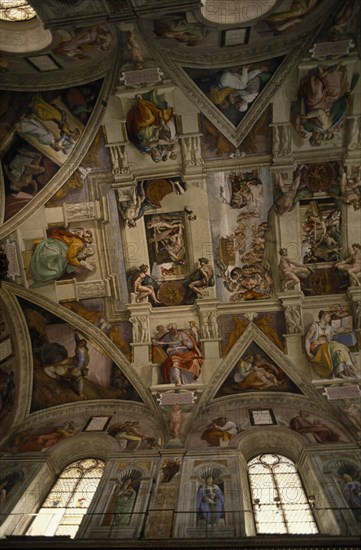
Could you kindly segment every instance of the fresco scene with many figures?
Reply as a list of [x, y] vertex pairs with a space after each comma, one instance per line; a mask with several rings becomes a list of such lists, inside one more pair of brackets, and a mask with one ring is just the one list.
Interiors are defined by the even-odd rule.
[[[134, 547], [141, 541], [169, 547], [185, 542], [221, 547], [232, 539], [251, 546], [257, 536], [266, 537], [270, 549], [280, 545], [281, 534], [306, 547], [347, 541], [357, 547], [359, 529], [361, 349], [361, 70], [358, 33], [361, 5], [357, 0], [269, 0], [241, 9], [245, 1], [191, 0], [184, 2], [118, 0], [34, 1], [21, 11], [25, 20], [15, 23], [0, 3], [0, 501], [3, 518], [0, 535], [6, 547], [10, 537], [66, 536]], [[97, 492], [83, 497], [63, 479], [74, 470]], [[280, 473], [295, 482], [300, 503], [286, 502]], [[265, 471], [277, 482], [271, 492], [259, 488]], [[41, 517], [52, 517], [45, 530]]]
[[268, 218], [268, 212], [272, 204], [272, 192], [269, 180], [269, 172], [264, 169], [250, 171], [234, 172], [213, 174], [209, 176], [209, 186], [211, 197], [210, 217], [212, 224], [212, 236], [215, 252], [215, 261], [218, 273], [217, 282], [217, 292], [221, 300], [227, 302], [239, 302], [244, 300], [263, 299], [270, 297], [273, 287], [273, 281], [271, 271], [272, 244], [267, 241], [267, 235], [271, 227]]

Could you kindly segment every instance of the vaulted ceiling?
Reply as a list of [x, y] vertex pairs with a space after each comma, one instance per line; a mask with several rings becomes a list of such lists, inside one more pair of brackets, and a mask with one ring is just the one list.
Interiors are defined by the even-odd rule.
[[[263, 409], [266, 423], [290, 430], [290, 421], [301, 408], [328, 425], [343, 444], [355, 442], [358, 429], [350, 411], [359, 394], [360, 286], [335, 264], [352, 253], [352, 243], [360, 244], [360, 44], [359, 5], [357, 1], [297, 0], [216, 2], [135, 0], [31, 1], [39, 17], [25, 22], [0, 21], [1, 110], [0, 114], [2, 279], [1, 286], [1, 373], [5, 387], [1, 412], [3, 450], [18, 451], [29, 434], [45, 433], [71, 419], [77, 431], [84, 430], [92, 416], [110, 417], [110, 426], [134, 420], [155, 445], [208, 449], [202, 433], [212, 419], [221, 416], [237, 422], [240, 434], [255, 427], [249, 411]], [[341, 331], [355, 369], [343, 376], [331, 369], [323, 376], [306, 357], [305, 334], [323, 309]], [[164, 373], [164, 345], [154, 345], [153, 338], [161, 342], [171, 323], [192, 336], [201, 358], [201, 374], [177, 387]], [[76, 364], [77, 334], [88, 343], [89, 363], [81, 387], [60, 370]], [[286, 248], [291, 261], [307, 266], [292, 285], [285, 284], [280, 266], [280, 248]], [[172, 412], [176, 403], [181, 403], [181, 429], [172, 434]], [[253, 374], [236, 375], [250, 360]], [[200, 258], [208, 269], [205, 283], [202, 277]], [[142, 273], [143, 293], [134, 282]], [[255, 374], [262, 367], [265, 379]]]

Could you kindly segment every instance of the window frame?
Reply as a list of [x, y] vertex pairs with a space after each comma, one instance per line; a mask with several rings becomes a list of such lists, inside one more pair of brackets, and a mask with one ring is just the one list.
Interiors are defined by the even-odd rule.
[[[314, 497], [308, 496], [300, 474], [293, 460], [286, 456], [273, 451], [260, 453], [254, 456], [247, 461], [247, 476], [253, 514], [254, 524], [256, 535], [271, 535], [278, 536], [283, 535], [288, 536], [298, 535], [315, 536], [321, 533], [314, 510]], [[309, 531], [303, 530], [298, 532], [293, 530], [292, 527], [297, 522], [289, 522], [286, 515], [291, 512], [295, 505], [287, 502], [287, 498], [283, 498], [282, 494], [287, 487], [280, 485], [280, 481], [285, 472], [275, 472], [273, 468], [283, 464], [290, 466], [293, 470], [291, 473], [297, 476], [298, 485], [297, 489], [301, 491], [302, 500], [298, 502], [300, 510], [296, 513], [302, 512], [301, 507], [303, 507], [306, 515], [309, 519], [305, 518], [305, 523], [308, 522], [310, 529]], [[264, 502], [257, 498], [256, 489], [254, 481], [259, 474], [250, 472], [250, 467], [258, 465], [259, 464], [265, 467], [265, 475], [273, 482], [269, 489], [275, 495], [272, 502], [270, 498]], [[272, 511], [283, 516], [278, 525], [283, 525], [284, 531], [275, 530], [269, 531], [263, 531], [262, 520], [257, 519], [263, 506], [270, 506], [270, 514], [272, 505], [277, 509]], [[277, 460], [272, 464], [263, 461], [264, 457], [276, 457]], [[268, 467], [268, 474], [266, 471]]]
[[[83, 521], [89, 510], [104, 474], [105, 466], [105, 461], [101, 459], [93, 457], [84, 457], [67, 464], [58, 475], [47, 492], [36, 512], [33, 519], [26, 529], [25, 536], [51, 536], [68, 535], [72, 539], [76, 538], [78, 532]], [[80, 498], [80, 504], [75, 506], [73, 500], [77, 494], [89, 496], [86, 507], [81, 501], [86, 498]], [[64, 481], [69, 480], [74, 486], [67, 491], [62, 491], [61, 486]], [[59, 502], [55, 495], [60, 493], [64, 493], [64, 506], [58, 506]], [[71, 516], [81, 518], [73, 523], [64, 523], [67, 517], [71, 520]], [[86, 487], [85, 483], [88, 478], [92, 483], [93, 487], [89, 491]], [[92, 470], [101, 469], [101, 475], [90, 476]], [[71, 471], [79, 469], [79, 475], [71, 475]], [[53, 497], [55, 505], [49, 507], [49, 502]], [[94, 463], [87, 466], [83, 464], [91, 460]], [[83, 485], [84, 487], [82, 494], [79, 489]], [[67, 527], [69, 527], [69, 533], [65, 533]], [[58, 533], [59, 529], [63, 532]], [[77, 526], [76, 530], [73, 526]]]

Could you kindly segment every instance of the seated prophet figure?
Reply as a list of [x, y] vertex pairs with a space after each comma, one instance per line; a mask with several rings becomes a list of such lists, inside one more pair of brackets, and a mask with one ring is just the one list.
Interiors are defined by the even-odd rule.
[[335, 340], [335, 331], [331, 324], [331, 316], [329, 312], [321, 310], [318, 316], [319, 320], [311, 324], [306, 334], [305, 341], [305, 349], [307, 357], [312, 363], [317, 374], [322, 378], [333, 378], [337, 377], [346, 378], [356, 378], [357, 374], [348, 347], [342, 343]]
[[74, 229], [70, 231], [54, 228], [50, 232], [48, 237], [40, 241], [34, 243], [36, 247], [33, 253], [30, 266], [31, 275], [35, 282], [34, 286], [46, 283], [57, 279], [66, 273], [88, 270], [92, 271], [95, 267], [85, 259], [94, 255], [95, 250], [91, 244], [93, 241], [93, 236], [91, 230], [81, 229]]
[[168, 332], [159, 340], [153, 339], [153, 345], [158, 346], [165, 347], [167, 356], [162, 365], [163, 382], [167, 384], [172, 383], [178, 386], [185, 384], [194, 384], [200, 375], [202, 366], [204, 361], [203, 357], [195, 341], [188, 333], [183, 330], [178, 330], [176, 323], [171, 323], [167, 325]]

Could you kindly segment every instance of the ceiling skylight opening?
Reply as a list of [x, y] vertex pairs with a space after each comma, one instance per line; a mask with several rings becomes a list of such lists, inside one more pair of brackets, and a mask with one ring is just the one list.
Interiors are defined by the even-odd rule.
[[35, 11], [26, 0], [0, 0], [0, 21], [15, 22], [27, 21], [37, 16]]
[[275, 5], [278, 0], [264, 0], [261, 2], [255, 2], [255, 0], [202, 0], [201, 12], [204, 18], [211, 22], [220, 24], [229, 25], [253, 21], [266, 15]]

